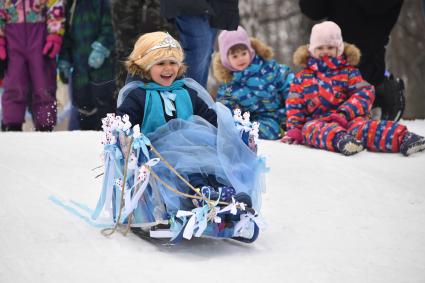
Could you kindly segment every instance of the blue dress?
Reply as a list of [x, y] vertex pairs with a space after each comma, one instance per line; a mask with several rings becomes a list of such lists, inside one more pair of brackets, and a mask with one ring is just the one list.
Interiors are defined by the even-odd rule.
[[[214, 176], [220, 184], [233, 187], [237, 193], [243, 192], [249, 195], [252, 201], [252, 206], [258, 213], [261, 205], [261, 193], [264, 189], [264, 177], [265, 167], [264, 160], [256, 156], [242, 140], [239, 132], [236, 128], [231, 112], [222, 103], [214, 103], [207, 91], [194, 81], [189, 79], [175, 81], [170, 88], [159, 87], [155, 89], [142, 82], [132, 82], [131, 86], [123, 88], [118, 99], [118, 113], [125, 113], [126, 100], [130, 97], [132, 91], [140, 88], [148, 92], [150, 96], [157, 96], [161, 98], [155, 101], [160, 104], [154, 105], [154, 99], [145, 98], [144, 113], [143, 119], [140, 123], [142, 129], [152, 129], [144, 134], [148, 139], [142, 142], [136, 138], [132, 146], [137, 159], [137, 168], [159, 156], [147, 151], [143, 143], [147, 146], [151, 144], [176, 171], [187, 180], [191, 175], [200, 173]], [[187, 198], [175, 193], [162, 183], [151, 177], [148, 185], [133, 212], [135, 224], [148, 225], [155, 223], [163, 223], [175, 217], [179, 210], [191, 210]], [[107, 200], [115, 201], [114, 216], [118, 213], [117, 208], [120, 191], [114, 190], [114, 194], [111, 198], [110, 188], [116, 178], [124, 174], [120, 170], [124, 165], [124, 157], [116, 152], [123, 152], [119, 144], [105, 146], [105, 151], [109, 158], [109, 162], [105, 161], [105, 176], [104, 185], [94, 217], [97, 217]], [[189, 187], [171, 171], [164, 162], [160, 162], [150, 168], [159, 176], [163, 182], [183, 193], [191, 193]], [[208, 107], [204, 110], [207, 118], [211, 118], [209, 111], [213, 111], [216, 120], [213, 124], [195, 113], [201, 114], [193, 104], [184, 106], [178, 102], [179, 98], [186, 102], [199, 99]], [[137, 169], [128, 170], [126, 187], [130, 190], [134, 190], [137, 178]], [[177, 94], [173, 101], [174, 110], [170, 112], [169, 102], [161, 93], [169, 92]], [[147, 123], [151, 121], [158, 122], [155, 117], [165, 123], [153, 130]], [[165, 117], [160, 117], [164, 112], [176, 116], [167, 121]], [[191, 98], [188, 94], [190, 90], [196, 92], [197, 98]], [[149, 112], [155, 116], [147, 119], [147, 109], [157, 109]], [[130, 195], [136, 195], [134, 191]]]

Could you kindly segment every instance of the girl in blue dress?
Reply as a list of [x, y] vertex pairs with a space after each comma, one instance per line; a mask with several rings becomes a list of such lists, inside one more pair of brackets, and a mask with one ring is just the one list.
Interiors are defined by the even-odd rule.
[[[264, 171], [264, 162], [243, 141], [229, 110], [220, 103], [214, 103], [207, 91], [193, 80], [182, 76], [186, 69], [184, 62], [184, 55], [180, 44], [167, 33], [156, 32], [143, 35], [136, 42], [133, 50], [125, 64], [129, 74], [125, 85], [119, 94], [116, 117], [122, 117], [118, 124], [114, 122], [104, 127], [107, 133], [111, 130], [126, 133], [133, 136], [133, 142], [125, 145], [117, 134], [117, 147], [110, 139], [105, 142], [105, 150], [115, 150], [113, 154], [109, 154], [110, 159], [119, 159], [119, 163], [128, 170], [118, 170], [113, 166], [105, 166], [105, 177], [103, 193], [98, 204], [97, 216], [107, 200], [118, 199], [120, 189], [109, 192], [110, 183], [114, 186], [126, 175], [125, 194], [123, 198], [126, 202], [122, 219], [117, 219], [117, 204], [112, 212], [115, 222], [132, 220], [132, 226], [149, 231], [151, 236], [155, 234], [153, 230], [161, 224], [170, 226], [169, 233], [173, 241], [204, 235], [219, 237], [233, 238], [246, 242], [252, 242], [257, 238], [259, 227], [258, 213], [260, 208], [260, 195], [264, 188], [263, 175]], [[116, 146], [124, 157], [129, 146], [130, 162], [126, 166], [123, 158], [116, 154]], [[146, 180], [147, 175], [151, 176], [141, 195], [137, 182], [141, 179]], [[121, 125], [126, 124], [137, 125], [132, 131]]]

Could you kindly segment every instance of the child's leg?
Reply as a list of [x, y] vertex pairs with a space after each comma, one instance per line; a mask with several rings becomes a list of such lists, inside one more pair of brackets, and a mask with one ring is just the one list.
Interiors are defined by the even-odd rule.
[[342, 136], [346, 134], [346, 130], [335, 123], [330, 123], [319, 120], [314, 120], [305, 124], [302, 131], [305, 142], [305, 144], [309, 145], [313, 147], [335, 152], [339, 152], [337, 145], [337, 140]]
[[[27, 96], [29, 92], [29, 81], [30, 79], [23, 50], [22, 51], [21, 41], [12, 39], [8, 40], [8, 64], [4, 80], [4, 92], [1, 99], [3, 116], [2, 120], [2, 124], [6, 129], [11, 128], [21, 128], [25, 120], [25, 113], [27, 100]], [[8, 28], [6, 35], [7, 35], [15, 31]]]
[[370, 120], [363, 117], [358, 117], [350, 122], [348, 132], [356, 138], [361, 141], [366, 148], [371, 151], [390, 152], [399, 152], [401, 143], [403, 138], [407, 132], [407, 128], [403, 125], [392, 121], [382, 121]]
[[400, 145], [400, 151], [403, 155], [408, 156], [411, 154], [425, 150], [425, 138], [411, 132], [406, 132], [406, 133], [403, 138]]
[[33, 24], [27, 35], [32, 45], [28, 51], [32, 53], [28, 57], [28, 67], [33, 88], [33, 94], [32, 109], [36, 130], [52, 130], [56, 123], [56, 118], [57, 114], [55, 94], [56, 90], [56, 67], [55, 60], [47, 56], [43, 56], [42, 51], [45, 35], [45, 25], [41, 24]]

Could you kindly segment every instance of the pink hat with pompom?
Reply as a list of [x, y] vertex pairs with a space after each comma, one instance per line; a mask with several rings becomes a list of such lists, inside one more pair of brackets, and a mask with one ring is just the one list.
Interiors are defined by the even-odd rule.
[[245, 29], [240, 26], [238, 26], [237, 30], [233, 31], [222, 31], [219, 36], [218, 39], [219, 50], [221, 62], [224, 67], [232, 71], [237, 71], [236, 69], [232, 68], [228, 59], [228, 52], [230, 48], [238, 44], [246, 45], [249, 51], [251, 60], [255, 57], [255, 52], [251, 45], [249, 37]]
[[335, 23], [331, 21], [324, 21], [324, 22], [314, 25], [311, 32], [310, 39], [310, 43], [308, 49], [312, 55], [314, 51], [317, 47], [324, 45], [329, 45], [333, 46], [337, 48], [337, 55], [339, 56], [343, 54], [344, 49], [344, 45], [343, 41], [340, 27]]

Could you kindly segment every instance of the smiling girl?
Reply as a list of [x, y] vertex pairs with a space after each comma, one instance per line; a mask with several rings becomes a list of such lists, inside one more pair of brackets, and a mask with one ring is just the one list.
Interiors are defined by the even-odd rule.
[[[169, 164], [183, 176], [197, 192], [208, 198], [223, 201], [239, 201], [255, 209], [259, 208], [260, 199], [259, 195], [263, 188], [261, 181], [264, 173], [264, 162], [241, 140], [230, 111], [220, 103], [215, 103], [205, 89], [192, 79], [182, 77], [187, 67], [183, 64], [184, 54], [179, 43], [167, 33], [161, 32], [146, 33], [138, 39], [126, 63], [128, 74], [126, 85], [121, 90], [118, 97], [117, 115], [121, 116], [128, 115], [132, 125], [139, 124], [142, 133], [149, 138], [150, 142]], [[176, 214], [178, 210], [190, 210], [203, 205], [202, 201], [194, 201], [190, 198], [181, 197], [160, 184], [156, 185], [166, 211], [160, 216], [155, 214], [159, 209], [148, 205], [143, 221], [151, 222], [168, 219]], [[162, 162], [154, 166], [154, 171], [168, 184], [175, 187], [179, 192], [191, 194], [195, 193]], [[226, 225], [214, 226], [209, 235], [220, 237], [242, 237], [239, 232], [232, 229], [240, 219], [236, 218], [227, 219]], [[242, 241], [254, 241], [258, 235], [258, 227], [251, 225], [250, 232]], [[147, 204], [153, 196], [153, 190], [144, 195]], [[141, 232], [134, 228], [134, 232]]]
[[289, 87], [294, 75], [286, 65], [280, 64], [273, 59], [273, 53], [271, 48], [257, 39], [253, 38], [249, 38], [247, 33], [240, 25], [236, 31], [224, 31], [218, 36], [219, 51], [215, 56], [213, 65], [214, 71], [214, 75], [220, 84], [217, 93], [217, 101], [221, 102], [231, 109], [240, 108], [242, 112], [249, 111], [252, 119], [260, 123], [259, 134], [260, 138], [267, 139], [278, 139], [281, 135], [282, 129], [285, 125], [286, 116], [285, 107], [285, 100], [289, 91]]

